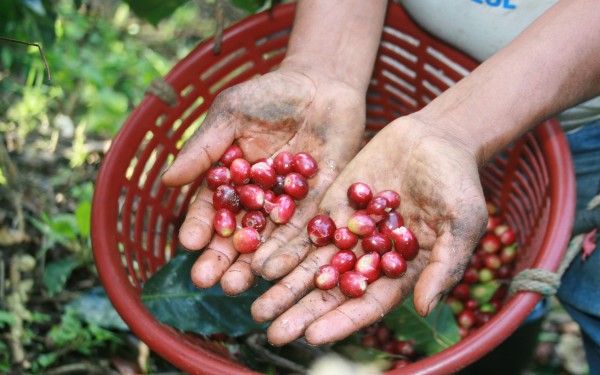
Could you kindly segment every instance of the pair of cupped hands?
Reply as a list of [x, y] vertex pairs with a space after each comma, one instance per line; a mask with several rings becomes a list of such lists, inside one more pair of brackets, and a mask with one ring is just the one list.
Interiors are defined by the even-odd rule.
[[[253, 303], [250, 314], [258, 322], [271, 322], [266, 333], [271, 344], [283, 345], [304, 336], [309, 343], [317, 345], [340, 340], [360, 329], [377, 321], [403, 300], [412, 297], [417, 312], [425, 317], [461, 277], [485, 225], [487, 213], [474, 153], [445, 129], [419, 120], [418, 113], [396, 119], [382, 129], [362, 148], [366, 114], [365, 94], [339, 81], [295, 71], [275, 71], [225, 90], [216, 97], [201, 128], [186, 144], [162, 178], [164, 184], [175, 187], [190, 183], [215, 164], [230, 145], [236, 143], [250, 162], [285, 151], [310, 153], [319, 163], [319, 173], [309, 180], [310, 194], [300, 201], [290, 222], [276, 227], [270, 224], [262, 234], [267, 239], [253, 254], [240, 254], [234, 249], [231, 238], [222, 238], [215, 234], [213, 227], [212, 191], [203, 187], [190, 207], [179, 233], [179, 241], [188, 250], [204, 250], [192, 268], [191, 280], [200, 288], [209, 288], [219, 283], [226, 294], [237, 295], [253, 287], [259, 277], [277, 282]], [[390, 189], [397, 191], [401, 197], [400, 212], [407, 226], [416, 234], [421, 248], [417, 257], [409, 262], [406, 274], [397, 280], [383, 277], [370, 284], [362, 297], [349, 299], [337, 288], [326, 290], [314, 289], [314, 273], [320, 266], [328, 263], [337, 249], [334, 245], [316, 247], [309, 242], [306, 227], [308, 221], [318, 213], [328, 213], [338, 226], [344, 226], [354, 211], [348, 204], [347, 189], [353, 182], [367, 183], [374, 192]]]

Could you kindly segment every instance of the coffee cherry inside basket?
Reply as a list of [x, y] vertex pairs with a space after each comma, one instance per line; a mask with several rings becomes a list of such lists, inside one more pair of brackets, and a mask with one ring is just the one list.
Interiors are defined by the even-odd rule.
[[[360, 297], [366, 292], [368, 285], [381, 277], [398, 278], [404, 275], [408, 267], [408, 262], [418, 255], [419, 245], [418, 240], [412, 231], [404, 225], [403, 219], [398, 211], [400, 204], [400, 195], [392, 189], [374, 193], [370, 186], [363, 182], [357, 182], [350, 185], [347, 191], [348, 204], [357, 209], [343, 226], [338, 226], [329, 216], [322, 214], [316, 216], [306, 225], [309, 238], [315, 246], [335, 245], [339, 249], [325, 267], [333, 266], [339, 271], [338, 286], [345, 295], [352, 298]], [[318, 281], [315, 274], [315, 287], [322, 289], [329, 289], [331, 285]], [[360, 244], [361, 254], [357, 254], [354, 249]], [[322, 274], [320, 269], [317, 274]]]
[[487, 204], [488, 212], [488, 223], [485, 234], [481, 238], [476, 247], [469, 264], [460, 281], [450, 292], [446, 298], [446, 302], [453, 314], [458, 325], [461, 338], [471, 335], [496, 315], [506, 302], [509, 282], [513, 276], [516, 262], [518, 258], [518, 245], [515, 231], [500, 214], [499, 208], [492, 202], [488, 200]]
[[245, 158], [241, 148], [234, 144], [227, 149], [216, 164], [205, 173], [205, 181], [207, 188], [213, 192], [212, 202], [216, 212], [212, 221], [216, 234], [224, 238], [231, 237], [234, 248], [241, 253], [252, 253], [266, 240], [261, 234], [269, 222], [275, 225], [283, 225], [289, 222], [295, 213], [297, 202], [305, 198], [309, 191], [309, 180], [318, 173], [318, 163], [309, 153], [301, 152], [294, 154], [288, 151], [283, 151], [270, 158], [264, 158], [251, 162]]

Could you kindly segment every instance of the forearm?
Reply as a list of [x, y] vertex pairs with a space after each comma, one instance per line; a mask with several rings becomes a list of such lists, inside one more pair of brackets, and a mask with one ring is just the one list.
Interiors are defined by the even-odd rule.
[[544, 14], [511, 43], [482, 64], [470, 75], [451, 88], [415, 115], [419, 119], [448, 131], [466, 144], [476, 155], [480, 166], [521, 134], [550, 116], [600, 93], [600, 8], [595, 0], [562, 0]]
[[318, 72], [334, 79], [341, 80], [362, 91], [366, 92], [369, 82], [382, 30], [387, 2], [383, 0], [300, 0], [297, 5], [294, 26], [286, 56], [282, 64], [282, 69], [291, 68]]

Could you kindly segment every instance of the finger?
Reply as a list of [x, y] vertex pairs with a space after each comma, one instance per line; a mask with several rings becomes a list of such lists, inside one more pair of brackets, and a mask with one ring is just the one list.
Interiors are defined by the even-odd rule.
[[200, 288], [209, 288], [215, 285], [221, 278], [225, 272], [237, 258], [239, 254], [234, 248], [230, 238], [225, 238], [215, 235], [192, 267], [191, 276], [193, 283]]
[[[252, 272], [251, 263], [255, 253], [250, 253], [248, 254], [241, 254], [231, 266], [230, 266], [222, 277], [221, 282], [222, 289], [226, 294], [233, 295], [237, 295], [246, 291], [252, 287], [257, 282], [257, 276]], [[260, 236], [263, 238], [269, 237], [274, 228], [274, 224], [268, 221]], [[241, 221], [239, 217], [237, 221]]]
[[289, 308], [297, 301], [314, 288], [314, 274], [320, 266], [328, 263], [337, 250], [336, 246], [327, 246], [316, 249], [305, 260], [288, 275], [268, 290], [262, 295], [252, 304], [251, 311], [253, 319], [259, 323], [269, 321], [276, 317]]
[[448, 232], [441, 235], [434, 245], [427, 265], [420, 276], [415, 287], [414, 294], [415, 292], [414, 300], [415, 310], [422, 316], [428, 315], [435, 307], [444, 294], [448, 292], [455, 284], [459, 282], [470, 261], [473, 250], [485, 228], [477, 225], [463, 231], [461, 226], [454, 225], [456, 229], [452, 233]]
[[168, 186], [182, 186], [196, 179], [218, 161], [227, 148], [234, 142], [234, 127], [230, 126], [231, 122], [234, 121], [233, 116], [227, 111], [222, 110], [217, 103], [217, 99], [209, 111], [206, 118], [201, 126], [196, 132], [191, 139], [187, 141], [173, 162], [163, 174], [161, 178], [163, 183]]
[[306, 224], [317, 214], [320, 201], [329, 187], [333, 182], [337, 174], [335, 166], [321, 168], [316, 177], [309, 181], [309, 193], [297, 207], [292, 219], [284, 225], [279, 226], [258, 250], [253, 259], [252, 268], [255, 273], [269, 280], [277, 279], [287, 274], [303, 260], [311, 248], [306, 231]]
[[257, 276], [252, 271], [250, 265], [253, 254], [241, 254], [236, 260], [227, 270], [223, 275], [221, 279], [221, 287], [225, 294], [233, 296], [243, 293], [255, 285], [257, 281]]
[[205, 247], [210, 240], [214, 232], [213, 219], [215, 214], [215, 210], [212, 203], [212, 198], [213, 192], [206, 187], [203, 187], [196, 197], [194, 201], [190, 206], [186, 215], [185, 220], [181, 226], [179, 232], [179, 240], [182, 246], [189, 250], [199, 250]]
[[325, 290], [315, 289], [303, 298], [283, 314], [273, 321], [267, 330], [267, 336], [270, 344], [277, 346], [281, 346], [293, 341], [303, 336], [307, 327], [319, 317], [334, 309], [348, 299], [337, 287], [329, 290]]
[[[393, 279], [385, 277], [380, 278], [369, 285], [364, 295], [358, 298], [351, 298], [328, 312], [319, 317], [305, 329], [305, 339], [312, 345], [319, 345], [341, 340], [359, 330], [380, 320], [393, 308], [405, 298], [410, 295], [424, 257], [421, 256], [409, 263], [407, 273], [399, 279]], [[286, 313], [279, 318], [293, 320], [293, 316], [288, 317]]]

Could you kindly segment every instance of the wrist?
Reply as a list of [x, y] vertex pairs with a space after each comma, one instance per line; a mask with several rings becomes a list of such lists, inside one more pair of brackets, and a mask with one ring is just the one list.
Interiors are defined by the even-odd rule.
[[287, 55], [282, 62], [278, 70], [284, 73], [288, 71], [301, 73], [312, 79], [316, 84], [324, 80], [338, 82], [347, 86], [362, 95], [366, 94], [370, 82], [371, 70], [367, 73], [359, 73], [351, 66], [346, 65], [334, 59], [319, 53], [304, 53], [298, 54]]

